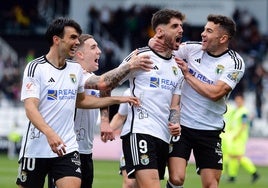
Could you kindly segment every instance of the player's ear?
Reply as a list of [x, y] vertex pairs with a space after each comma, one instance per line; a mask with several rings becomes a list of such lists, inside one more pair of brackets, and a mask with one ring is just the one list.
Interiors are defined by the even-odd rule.
[[155, 36], [160, 39], [164, 36], [164, 31], [162, 27], [160, 26], [158, 26], [155, 31]]

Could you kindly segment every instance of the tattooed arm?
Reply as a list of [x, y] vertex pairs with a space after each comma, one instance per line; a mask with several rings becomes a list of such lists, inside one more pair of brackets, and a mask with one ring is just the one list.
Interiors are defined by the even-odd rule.
[[[101, 123], [100, 121], [100, 125], [101, 139], [103, 142], [107, 142], [109, 140], [111, 141], [115, 139], [113, 132], [113, 130], [110, 126], [109, 119], [109, 107], [107, 106], [108, 107], [100, 108]], [[106, 90], [108, 91], [100, 91], [100, 97], [106, 97], [111, 96], [111, 90]]]
[[130, 60], [127, 63], [120, 66], [103, 74], [99, 76], [95, 75], [86, 80], [85, 84], [85, 88], [88, 89], [107, 90], [111, 90], [116, 87], [121, 80], [129, 73], [133, 70], [140, 69], [147, 71], [151, 70], [152, 66], [152, 61], [151, 61], [149, 56], [147, 55], [139, 56], [137, 55], [137, 51], [138, 50], [134, 51], [132, 56]]
[[180, 95], [173, 94], [170, 110], [169, 121], [169, 128], [171, 135], [176, 136], [180, 135], [181, 131], [180, 120], [180, 111], [179, 107], [180, 99]]

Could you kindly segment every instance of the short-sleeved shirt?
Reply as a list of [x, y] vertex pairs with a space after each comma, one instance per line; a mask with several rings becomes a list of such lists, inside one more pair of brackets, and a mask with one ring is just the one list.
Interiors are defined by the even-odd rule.
[[[149, 55], [153, 63], [153, 69], [149, 71], [139, 70], [131, 72], [122, 80], [122, 82], [128, 79], [129, 81], [131, 95], [138, 97], [141, 101], [141, 106], [137, 107], [132, 106], [129, 110], [126, 122], [122, 129], [121, 136], [123, 136], [129, 133], [133, 133], [148, 134], [155, 137], [160, 139], [167, 143], [169, 142], [170, 134], [168, 127], [168, 120], [170, 112], [170, 107], [173, 94], [181, 95], [180, 87], [183, 79], [182, 71], [178, 67], [175, 61], [173, 56], [169, 58], [163, 57], [156, 53], [148, 47], [144, 47], [139, 49], [138, 55]], [[132, 53], [122, 62], [125, 63], [131, 59]]]
[[[97, 122], [100, 110], [98, 109], [100, 108], [94, 109], [81, 109], [77, 108], [76, 110], [75, 121], [75, 130], [74, 128], [77, 137], [77, 141], [79, 146], [79, 153], [86, 154], [91, 154], [93, 149], [93, 145], [95, 128], [97, 127]], [[99, 90], [91, 89], [85, 89], [85, 91], [86, 95], [90, 95], [94, 96], [99, 97], [100, 93]], [[91, 77], [95, 73], [89, 73], [84, 70], [83, 75], [83, 83], [85, 83], [87, 79]]]
[[[214, 84], [218, 81], [222, 81], [229, 85], [233, 89], [237, 84], [240, 80], [244, 74], [245, 68], [244, 62], [242, 58], [238, 53], [234, 51], [229, 49], [224, 53], [218, 56], [214, 56], [202, 50], [202, 46], [200, 42], [188, 42], [181, 44], [179, 50], [174, 52], [176, 56], [184, 60], [188, 65], [190, 73], [202, 82], [209, 84]], [[183, 83], [181, 94], [181, 124], [187, 127], [195, 129], [206, 130], [221, 130], [224, 126], [223, 115], [226, 111], [226, 100], [229, 98], [226, 96], [221, 99], [217, 101], [214, 101], [201, 95], [195, 90], [186, 82]]]
[[[35, 98], [39, 99], [39, 111], [47, 124], [58, 134], [66, 145], [66, 152], [70, 153], [74, 151], [78, 151], [78, 145], [76, 141], [76, 136], [74, 132], [74, 116], [77, 94], [78, 93], [84, 92], [84, 86], [82, 78], [82, 69], [80, 65], [70, 60], [66, 60], [65, 65], [61, 68], [57, 68], [46, 59], [44, 55], [28, 63], [24, 71], [22, 88], [21, 93], [21, 99], [22, 101], [28, 98]], [[23, 137], [22, 146], [20, 154], [20, 157], [39, 158], [48, 158], [57, 157], [57, 154], [52, 151], [48, 143], [45, 135], [41, 132], [40, 132], [30, 121]]]

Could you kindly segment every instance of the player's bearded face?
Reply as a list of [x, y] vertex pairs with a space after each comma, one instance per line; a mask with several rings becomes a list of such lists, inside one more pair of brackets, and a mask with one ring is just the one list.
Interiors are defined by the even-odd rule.
[[171, 37], [173, 36], [169, 35], [166, 33], [164, 36], [164, 42], [168, 49], [172, 50], [176, 50], [177, 49], [176, 44], [176, 37]]

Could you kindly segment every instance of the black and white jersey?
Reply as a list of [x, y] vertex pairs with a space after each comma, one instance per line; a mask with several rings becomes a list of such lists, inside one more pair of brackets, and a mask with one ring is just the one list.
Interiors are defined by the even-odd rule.
[[[77, 141], [79, 146], [79, 153], [86, 154], [91, 154], [93, 149], [93, 145], [95, 128], [97, 127], [97, 122], [100, 111], [99, 108], [95, 109], [81, 109], [77, 108], [76, 111], [74, 129], [77, 137]], [[99, 90], [91, 89], [85, 89], [86, 96], [87, 95], [92, 95], [98, 97], [99, 97], [100, 93], [100, 91]], [[83, 83], [85, 83], [87, 79], [91, 77], [95, 73], [89, 73], [84, 70], [83, 73]]]
[[[176, 57], [180, 58], [187, 62], [191, 74], [201, 81], [208, 84], [214, 84], [219, 80], [224, 82], [229, 85], [232, 89], [236, 86], [244, 74], [245, 68], [244, 62], [241, 56], [236, 52], [232, 50], [229, 50], [222, 54], [218, 56], [214, 56], [202, 50], [202, 45], [198, 42], [188, 42], [180, 44], [179, 50], [174, 52]], [[204, 130], [219, 130], [223, 128], [224, 124], [222, 115], [226, 112], [226, 104], [227, 96], [215, 102], [201, 95], [197, 92], [185, 81], [182, 87], [181, 102], [181, 124], [190, 128]]]
[[[170, 135], [168, 127], [168, 119], [170, 112], [170, 107], [173, 94], [180, 95], [180, 86], [183, 79], [183, 76], [181, 71], [178, 67], [173, 57], [169, 58], [165, 58], [157, 54], [148, 47], [144, 47], [139, 49], [138, 55], [148, 54], [153, 63], [153, 69], [149, 71], [139, 70], [131, 72], [126, 77], [123, 81], [127, 79], [129, 80], [130, 88], [131, 95], [138, 97], [141, 101], [141, 107], [136, 107], [132, 106], [129, 110], [126, 122], [122, 129], [121, 136], [125, 135], [129, 133], [135, 133], [148, 134], [152, 136], [156, 137], [168, 143], [169, 141]], [[131, 54], [122, 62], [125, 63], [130, 59], [132, 54]]]
[[[82, 78], [82, 69], [80, 65], [70, 60], [66, 60], [64, 67], [60, 68], [55, 67], [43, 56], [42, 56], [27, 64], [24, 73], [21, 94], [21, 99], [22, 101], [28, 98], [35, 98], [39, 99], [39, 111], [47, 124], [58, 134], [66, 145], [66, 152], [69, 153], [74, 151], [78, 151], [78, 145], [76, 140], [76, 136], [74, 132], [74, 111], [76, 103], [77, 93], [84, 92], [84, 86]], [[20, 157], [45, 158], [57, 157], [57, 154], [52, 151], [48, 143], [46, 136], [41, 132], [30, 122], [26, 130], [26, 132], [23, 138], [22, 147]]]

